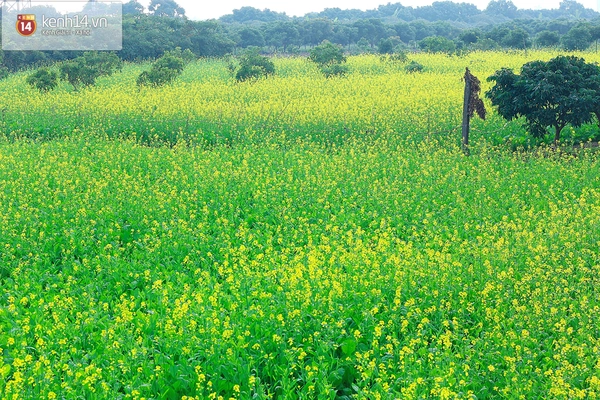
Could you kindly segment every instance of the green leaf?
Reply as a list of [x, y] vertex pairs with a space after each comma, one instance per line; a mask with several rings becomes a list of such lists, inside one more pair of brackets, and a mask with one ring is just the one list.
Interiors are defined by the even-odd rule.
[[342, 351], [345, 356], [349, 356], [355, 352], [357, 345], [357, 341], [352, 338], [346, 338], [343, 342], [342, 340], [341, 347]]

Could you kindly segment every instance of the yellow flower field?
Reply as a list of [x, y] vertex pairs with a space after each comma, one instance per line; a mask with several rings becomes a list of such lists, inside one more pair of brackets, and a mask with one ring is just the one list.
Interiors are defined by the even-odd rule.
[[[49, 94], [40, 94], [25, 84], [26, 73], [0, 83], [0, 102], [4, 115], [3, 130], [14, 136], [64, 136], [82, 130], [87, 134], [115, 136], [128, 136], [153, 140], [175, 141], [179, 138], [214, 143], [237, 141], [263, 142], [272, 135], [309, 137], [326, 140], [350, 134], [431, 133], [451, 130], [460, 126], [464, 68], [469, 67], [481, 80], [486, 91], [490, 86], [484, 79], [501, 67], [519, 68], [526, 61], [534, 59], [549, 59], [557, 52], [473, 53], [463, 56], [416, 54], [410, 57], [426, 66], [424, 74], [405, 73], [403, 64], [381, 61], [378, 56], [350, 57], [350, 75], [343, 79], [325, 79], [309, 61], [299, 58], [277, 59], [277, 75], [273, 78], [251, 83], [238, 84], [228, 74], [225, 61], [204, 60], [188, 67], [176, 84], [157, 89], [145, 88], [140, 91], [135, 84], [136, 75], [145, 67], [134, 65], [126, 67], [123, 72], [112, 77], [100, 79], [96, 88], [75, 92], [66, 82]], [[485, 127], [494, 133], [507, 128], [499, 117], [494, 117]], [[587, 61], [600, 61], [599, 54], [585, 54]], [[521, 129], [514, 122], [507, 130]]]
[[[23, 73], [0, 83], [3, 135], [0, 142], [0, 396], [5, 399], [532, 399], [594, 399], [600, 397], [600, 172], [597, 153], [514, 152], [492, 145], [493, 138], [521, 132], [519, 121], [507, 124], [491, 112], [488, 121], [473, 121], [474, 144], [470, 158], [463, 155], [458, 145], [464, 69], [467, 65], [482, 81], [501, 66], [518, 67], [530, 59], [551, 59], [552, 53], [474, 53], [463, 57], [419, 54], [410, 56], [427, 67], [423, 74], [406, 74], [402, 67], [371, 56], [349, 58], [350, 76], [328, 81], [303, 59], [276, 59], [277, 76], [253, 83], [235, 84], [222, 60], [202, 60], [190, 66], [175, 84], [159, 89], [136, 89], [135, 78], [143, 67], [130, 64], [121, 73], [98, 81], [97, 87], [73, 92], [65, 85], [45, 96], [25, 86]], [[587, 61], [599, 59], [596, 54], [584, 54]]]

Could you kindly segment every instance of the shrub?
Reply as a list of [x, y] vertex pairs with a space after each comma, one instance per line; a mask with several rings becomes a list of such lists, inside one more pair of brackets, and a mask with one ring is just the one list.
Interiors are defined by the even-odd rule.
[[1, 68], [0, 66], [0, 80], [2, 80], [8, 77], [10, 73], [7, 67], [2, 66]]
[[344, 63], [346, 62], [346, 58], [341, 47], [333, 44], [328, 41], [323, 41], [321, 45], [315, 47], [310, 53], [309, 60], [317, 64], [319, 68], [326, 78], [342, 76], [348, 73], [348, 68]]
[[456, 44], [451, 40], [441, 36], [431, 36], [427, 37], [419, 42], [419, 47], [423, 50], [429, 52], [440, 52], [451, 53], [455, 52], [456, 48]]
[[403, 51], [399, 50], [401, 51], [394, 52], [393, 54], [386, 55], [382, 55], [381, 58], [382, 61], [386, 61], [391, 62], [398, 63], [402, 64], [408, 62], [408, 58], [407, 54]]
[[251, 49], [239, 59], [239, 66], [235, 75], [236, 80], [239, 82], [266, 77], [275, 73], [275, 67], [273, 62], [266, 57], [260, 55], [257, 49]]
[[82, 86], [90, 86], [94, 84], [98, 73], [97, 69], [94, 67], [86, 65], [82, 58], [79, 58], [65, 62], [59, 67], [61, 79], [70, 83], [76, 91]]
[[412, 73], [421, 72], [424, 70], [424, 66], [418, 62], [413, 60], [408, 64], [405, 67], [405, 71], [409, 73]]
[[115, 53], [85, 52], [83, 56], [65, 62], [59, 67], [61, 79], [65, 80], [71, 84], [76, 91], [82, 86], [91, 86], [95, 84], [97, 78], [101, 76], [107, 76], [111, 75], [116, 71], [122, 69], [122, 62]]
[[172, 82], [184, 71], [184, 60], [169, 54], [165, 54], [154, 63], [150, 71], [145, 71], [140, 74], [137, 79], [137, 86], [151, 86], [158, 87]]
[[58, 82], [58, 75], [55, 71], [51, 71], [46, 68], [40, 68], [35, 72], [27, 77], [26, 82], [31, 86], [37, 89], [42, 93], [48, 92], [52, 90], [57, 86]]
[[327, 66], [325, 65], [340, 64], [346, 62], [346, 58], [341, 47], [335, 45], [328, 41], [323, 41], [323, 43], [317, 46], [310, 51], [309, 59], [314, 62], [320, 67]]
[[559, 56], [547, 61], [532, 61], [522, 66], [520, 75], [515, 74], [512, 70], [503, 67], [487, 79], [495, 84], [486, 94], [501, 116], [509, 121], [521, 117], [525, 119], [525, 127], [532, 136], [540, 138], [546, 136], [549, 128], [554, 128], [554, 143], [558, 143], [562, 129], [568, 125], [578, 127], [591, 121], [592, 115], [600, 111], [600, 67], [594, 64], [586, 63], [584, 59], [572, 56]]
[[197, 59], [196, 55], [189, 49], [182, 50], [181, 47], [176, 47], [175, 50], [166, 51], [163, 55], [169, 55], [183, 60], [185, 64], [189, 64]]
[[330, 65], [324, 66], [320, 69], [326, 78], [336, 77], [340, 77], [346, 75], [348, 72], [348, 66], [343, 64], [334, 64]]
[[387, 38], [388, 39], [381, 39], [378, 46], [378, 52], [381, 54], [393, 54], [394, 50], [394, 44], [391, 39]]
[[100, 52], [88, 52], [84, 53], [83, 57], [84, 65], [95, 68], [98, 76], [111, 76], [114, 72], [122, 70], [123, 64], [122, 60], [114, 53]]

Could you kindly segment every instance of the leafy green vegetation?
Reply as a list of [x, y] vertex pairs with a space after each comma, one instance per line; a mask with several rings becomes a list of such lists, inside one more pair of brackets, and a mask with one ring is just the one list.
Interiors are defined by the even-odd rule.
[[525, 64], [521, 69], [521, 75], [516, 75], [509, 69], [503, 68], [487, 79], [496, 83], [487, 93], [493, 105], [497, 106], [498, 113], [508, 120], [512, 120], [519, 117], [524, 117], [526, 121], [525, 126], [532, 135], [539, 137], [545, 136], [549, 127], [554, 128], [554, 142], [558, 145], [561, 131], [568, 125], [578, 127], [591, 121], [594, 111], [600, 109], [600, 69], [596, 64], [586, 63], [584, 59], [573, 56], [559, 56], [548, 61], [533, 61]]
[[150, 70], [142, 72], [138, 77], [136, 82], [138, 86], [145, 86], [149, 85], [154, 87], [161, 86], [172, 82], [183, 72], [185, 65], [184, 60], [176, 55], [169, 54], [167, 53], [155, 62]]
[[324, 41], [324, 42], [310, 51], [309, 60], [317, 64], [322, 73], [328, 78], [338, 76], [343, 76], [348, 72], [348, 68], [345, 64], [346, 60], [343, 50], [340, 46], [337, 46], [328, 41]]
[[269, 58], [260, 55], [258, 49], [248, 49], [245, 54], [240, 57], [238, 66], [236, 71], [234, 71], [236, 80], [240, 82], [267, 77], [275, 73], [275, 65]]
[[87, 52], [82, 56], [62, 63], [59, 67], [61, 79], [66, 81], [71, 84], [74, 89], [77, 90], [82, 87], [93, 86], [98, 78], [102, 76], [110, 76], [116, 71], [122, 69], [122, 62], [115, 53]]
[[405, 67], [405, 71], [409, 73], [423, 72], [421, 71], [423, 71], [425, 67], [420, 63], [418, 61], [412, 60], [412, 61], [408, 63]]
[[29, 76], [28, 76], [26, 81], [30, 86], [34, 87], [38, 90], [43, 93], [53, 90], [58, 84], [58, 75], [57, 73], [46, 68], [40, 68], [35, 72]]

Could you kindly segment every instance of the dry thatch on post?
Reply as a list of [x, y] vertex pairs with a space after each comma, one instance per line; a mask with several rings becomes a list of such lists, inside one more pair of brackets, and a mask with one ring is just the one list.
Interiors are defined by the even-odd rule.
[[479, 96], [481, 89], [480, 82], [478, 78], [471, 74], [471, 73], [467, 67], [464, 77], [465, 85], [462, 130], [462, 144], [463, 150], [467, 155], [468, 153], [470, 119], [474, 116], [475, 112], [482, 120], [485, 120], [486, 112], [483, 101]]

